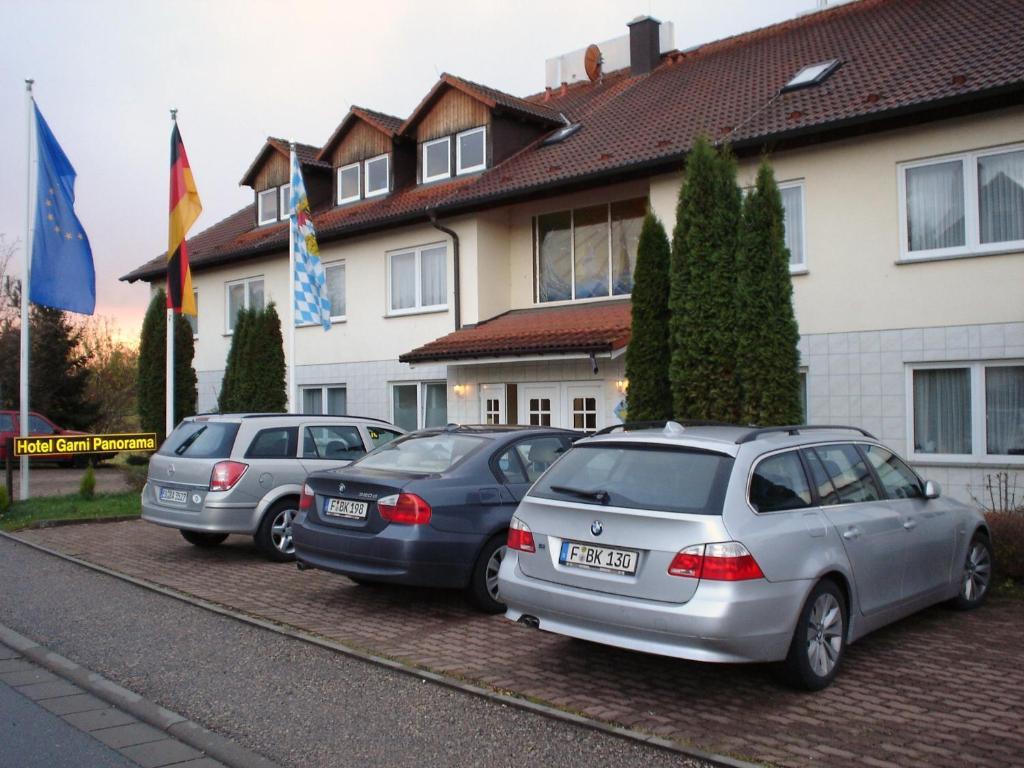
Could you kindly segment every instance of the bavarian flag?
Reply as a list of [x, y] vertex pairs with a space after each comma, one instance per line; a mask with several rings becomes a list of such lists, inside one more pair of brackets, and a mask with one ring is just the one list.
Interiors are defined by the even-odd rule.
[[170, 209], [169, 228], [169, 242], [167, 254], [167, 307], [177, 312], [195, 316], [197, 314], [187, 253], [186, 234], [201, 212], [202, 208], [178, 126], [175, 120], [171, 138]]

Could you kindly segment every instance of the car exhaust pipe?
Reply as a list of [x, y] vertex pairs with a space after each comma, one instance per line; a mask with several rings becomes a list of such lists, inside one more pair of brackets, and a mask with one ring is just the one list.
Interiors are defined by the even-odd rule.
[[524, 614], [516, 621], [519, 623], [532, 629], [538, 629], [540, 623], [538, 618], [534, 616]]

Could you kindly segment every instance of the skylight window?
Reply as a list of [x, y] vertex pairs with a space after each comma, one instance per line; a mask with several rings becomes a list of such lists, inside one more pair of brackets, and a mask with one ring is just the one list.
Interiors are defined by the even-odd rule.
[[789, 82], [784, 86], [783, 91], [787, 91], [819, 84], [823, 81], [838, 67], [840, 62], [836, 59], [830, 60], [806, 66], [799, 70]]
[[561, 142], [582, 128], [580, 123], [569, 123], [558, 130], [542, 142], [543, 147]]

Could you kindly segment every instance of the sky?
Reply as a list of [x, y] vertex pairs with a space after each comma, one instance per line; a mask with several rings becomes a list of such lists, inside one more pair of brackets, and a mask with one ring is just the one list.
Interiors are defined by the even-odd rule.
[[269, 135], [321, 146], [354, 104], [405, 117], [445, 71], [520, 96], [544, 89], [545, 59], [624, 34], [628, 20], [644, 13], [675, 24], [675, 46], [682, 49], [786, 19], [816, 7], [817, 0], [440, 0], [425, 2], [322, 0], [66, 0], [0, 0], [0, 205], [0, 233], [7, 242], [25, 243], [27, 119], [24, 79], [34, 78], [36, 103], [77, 171], [76, 211], [90, 239], [97, 273], [97, 314], [111, 318], [123, 340], [137, 340], [149, 293], [145, 283], [124, 284], [117, 278], [167, 250], [170, 108], [174, 107], [203, 206], [193, 235], [252, 202], [254, 192], [237, 184]]

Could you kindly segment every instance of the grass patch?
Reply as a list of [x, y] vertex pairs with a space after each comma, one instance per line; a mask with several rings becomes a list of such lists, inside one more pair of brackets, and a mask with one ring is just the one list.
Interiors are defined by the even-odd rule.
[[140, 497], [136, 491], [115, 494], [99, 494], [87, 501], [76, 494], [63, 496], [39, 497], [14, 503], [8, 512], [0, 517], [0, 529], [7, 531], [15, 531], [43, 521], [80, 520], [114, 517], [131, 518], [141, 516]]

